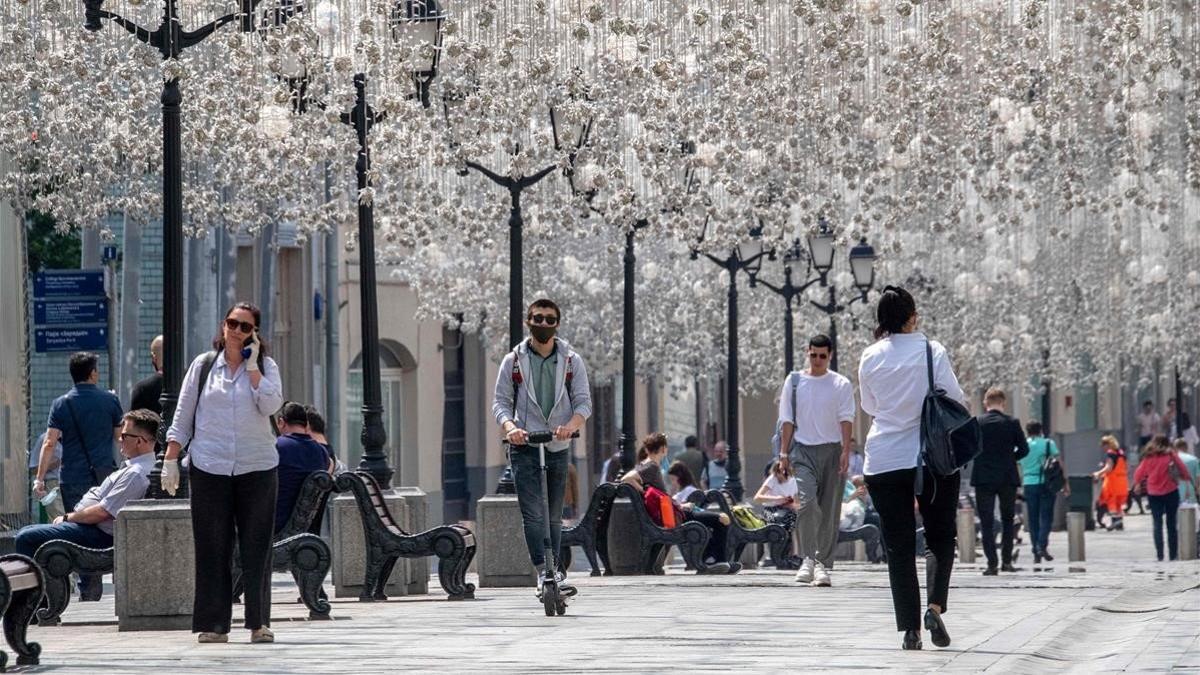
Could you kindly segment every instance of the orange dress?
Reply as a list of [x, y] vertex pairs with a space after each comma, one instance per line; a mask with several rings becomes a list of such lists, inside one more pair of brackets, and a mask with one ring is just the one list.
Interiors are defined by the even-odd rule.
[[1106, 508], [1109, 513], [1120, 514], [1127, 500], [1129, 491], [1126, 457], [1123, 448], [1107, 452], [1107, 459], [1113, 463], [1113, 469], [1104, 476], [1098, 504]]

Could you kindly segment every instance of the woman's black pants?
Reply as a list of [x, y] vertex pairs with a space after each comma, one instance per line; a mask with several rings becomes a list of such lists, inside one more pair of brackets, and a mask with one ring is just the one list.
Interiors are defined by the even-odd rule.
[[923, 492], [916, 495], [914, 483], [917, 469], [907, 469], [866, 476], [865, 481], [874, 506], [879, 515], [886, 552], [897, 630], [920, 630], [922, 610], [916, 564], [916, 518], [914, 508], [914, 499], [923, 521], [927, 546], [926, 563], [928, 603], [939, 605], [943, 613], [947, 610], [948, 593], [956, 542], [956, 518], [960, 479], [959, 473], [944, 477], [936, 476], [925, 466]]
[[696, 508], [695, 510], [685, 513], [686, 520], [699, 522], [707, 526], [712, 533], [704, 554], [706, 559], [713, 558], [718, 562], [731, 562], [726, 559], [726, 549], [727, 527], [720, 520], [720, 514]]
[[273, 469], [231, 476], [209, 474], [194, 467], [190, 467], [191, 513], [195, 554], [195, 590], [192, 625], [193, 632], [229, 633], [231, 628], [233, 595], [232, 578], [233, 549], [236, 537], [243, 572], [245, 627], [251, 630], [270, 625], [273, 532], [277, 490], [277, 469]]

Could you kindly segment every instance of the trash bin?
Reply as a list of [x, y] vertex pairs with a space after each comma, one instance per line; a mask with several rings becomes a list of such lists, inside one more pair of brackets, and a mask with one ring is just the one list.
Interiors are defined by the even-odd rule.
[[1056, 500], [1052, 526], [1052, 531], [1066, 531], [1066, 513], [1070, 511], [1083, 512], [1086, 517], [1085, 529], [1091, 531], [1095, 529], [1094, 509], [1095, 497], [1093, 492], [1095, 483], [1089, 474], [1068, 476], [1068, 482], [1071, 492], [1070, 498], [1065, 498], [1060, 494]]

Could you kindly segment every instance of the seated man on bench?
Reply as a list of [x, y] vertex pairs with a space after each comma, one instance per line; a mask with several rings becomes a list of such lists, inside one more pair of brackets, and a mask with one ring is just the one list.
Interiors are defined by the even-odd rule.
[[[124, 415], [119, 439], [120, 451], [127, 461], [121, 468], [107, 476], [100, 486], [91, 488], [68, 513], [55, 519], [53, 524], [30, 525], [21, 529], [15, 537], [15, 552], [32, 558], [38, 548], [47, 541], [62, 539], [86, 548], [101, 549], [113, 547], [114, 519], [127, 502], [144, 498], [150, 484], [149, 475], [155, 464], [154, 450], [160, 421], [158, 414], [139, 408]], [[98, 599], [100, 589], [88, 589], [94, 591], [93, 598]]]
[[288, 401], [284, 404], [276, 417], [276, 424], [280, 434], [276, 441], [276, 447], [279, 457], [275, 532], [277, 533], [287, 525], [300, 493], [301, 487], [309, 475], [317, 471], [327, 471], [333, 474], [334, 462], [327, 450], [310, 435], [308, 424], [308, 412], [302, 404]]

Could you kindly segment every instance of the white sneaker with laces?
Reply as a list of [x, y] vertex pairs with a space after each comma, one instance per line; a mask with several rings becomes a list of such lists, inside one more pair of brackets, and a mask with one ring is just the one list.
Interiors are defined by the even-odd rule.
[[824, 565], [819, 562], [815, 564], [812, 581], [812, 586], [817, 587], [827, 587], [831, 586], [831, 581], [830, 576]]
[[809, 583], [813, 582], [815, 561], [810, 558], [805, 558], [800, 568], [795, 577], [795, 581], [799, 583]]

